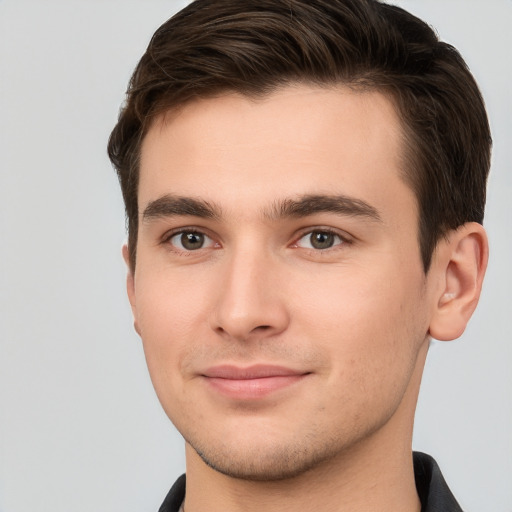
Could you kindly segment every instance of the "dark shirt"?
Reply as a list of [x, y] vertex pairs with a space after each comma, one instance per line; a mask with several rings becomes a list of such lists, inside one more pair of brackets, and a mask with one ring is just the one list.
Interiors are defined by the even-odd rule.
[[[418, 452], [414, 452], [413, 456], [415, 477], [417, 490], [422, 505], [421, 512], [462, 512], [462, 510], [448, 487], [435, 460], [428, 455]], [[181, 475], [170, 490], [158, 512], [178, 512], [185, 496], [185, 475]]]

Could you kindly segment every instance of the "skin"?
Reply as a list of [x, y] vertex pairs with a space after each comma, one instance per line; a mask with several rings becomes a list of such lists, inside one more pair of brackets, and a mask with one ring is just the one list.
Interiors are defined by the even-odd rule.
[[[417, 202], [402, 177], [402, 130], [391, 100], [377, 92], [358, 93], [343, 87], [322, 88], [299, 85], [285, 87], [257, 101], [235, 94], [195, 101], [154, 121], [142, 144], [139, 195], [140, 224], [136, 268], [128, 273], [128, 294], [155, 390], [168, 416], [186, 440], [187, 470], [186, 511], [285, 510], [420, 511], [412, 469], [411, 442], [414, 411], [430, 336], [449, 340], [461, 334], [478, 300], [487, 258], [486, 236], [480, 225], [466, 224], [440, 242], [427, 275], [423, 271], [418, 242]], [[211, 369], [226, 365], [243, 370], [258, 365], [277, 365], [294, 373], [290, 379], [258, 380], [249, 388], [246, 382], [220, 380], [210, 376]], [[333, 210], [333, 196], [347, 207], [338, 212]]]

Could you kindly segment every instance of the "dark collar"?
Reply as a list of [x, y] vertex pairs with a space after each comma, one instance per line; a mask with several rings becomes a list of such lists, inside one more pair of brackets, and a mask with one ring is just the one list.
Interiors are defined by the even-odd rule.
[[183, 501], [185, 497], [186, 477], [183, 473], [176, 481], [170, 490], [160, 508], [159, 507], [159, 512], [178, 512]]
[[439, 467], [433, 458], [426, 454], [419, 452], [414, 452], [413, 456], [415, 477], [417, 490], [422, 506], [421, 512], [463, 512], [447, 485], [444, 479]]
[[[419, 497], [422, 504], [421, 512], [462, 512], [462, 510], [448, 487], [435, 460], [428, 455], [418, 452], [414, 452], [413, 456], [416, 485]], [[185, 475], [181, 475], [170, 490], [158, 512], [178, 512], [185, 495], [185, 486], [186, 480]]]

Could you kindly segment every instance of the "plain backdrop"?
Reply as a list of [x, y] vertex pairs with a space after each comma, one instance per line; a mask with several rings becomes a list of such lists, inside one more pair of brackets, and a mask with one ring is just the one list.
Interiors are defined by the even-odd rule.
[[[130, 75], [155, 29], [187, 2], [155, 0], [44, 0], [0, 0], [0, 343], [0, 512], [129, 512], [156, 511], [175, 478], [184, 470], [183, 442], [161, 410], [151, 386], [139, 338], [135, 335], [124, 289], [125, 269], [119, 252], [125, 236], [123, 207], [117, 181], [104, 149]], [[449, 484], [466, 511], [512, 512], [512, 329], [511, 325], [512, 189], [512, 96], [510, 88], [512, 81], [512, 0], [404, 0], [396, 2], [431, 23], [443, 38], [460, 49], [481, 86], [488, 107], [494, 139], [493, 166], [489, 186], [486, 222], [491, 244], [490, 264], [480, 306], [460, 341], [432, 344], [418, 407], [414, 447], [435, 455]]]

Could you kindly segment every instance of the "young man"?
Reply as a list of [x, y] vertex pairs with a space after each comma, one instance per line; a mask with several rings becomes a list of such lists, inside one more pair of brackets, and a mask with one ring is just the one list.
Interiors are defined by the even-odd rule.
[[123, 253], [129, 269], [127, 285], [137, 331], [141, 336], [152, 381], [164, 409], [186, 441], [187, 476], [177, 480], [160, 511], [220, 511], [456, 511], [460, 509], [431, 457], [410, 452], [414, 412], [430, 337], [448, 341], [461, 335], [478, 301], [489, 250], [482, 223], [491, 143], [486, 113], [477, 86], [457, 50], [439, 40], [427, 25], [399, 8], [371, 0], [197, 0], [164, 24], [155, 34], [130, 83], [127, 101], [109, 141], [109, 154], [120, 176], [130, 235]]

